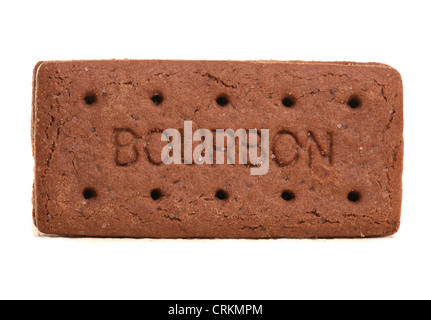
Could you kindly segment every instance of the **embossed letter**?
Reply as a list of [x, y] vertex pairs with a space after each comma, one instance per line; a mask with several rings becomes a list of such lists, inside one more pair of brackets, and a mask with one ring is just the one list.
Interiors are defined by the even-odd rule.
[[133, 130], [126, 128], [115, 128], [113, 132], [113, 141], [114, 157], [114, 161], [117, 166], [129, 166], [133, 164], [137, 161], [138, 157], [138, 151], [136, 145], [136, 139], [139, 138], [134, 132]]
[[314, 158], [312, 150], [314, 145], [315, 146], [318, 152], [327, 162], [327, 164], [332, 165], [333, 161], [332, 160], [332, 148], [333, 144], [332, 139], [332, 133], [330, 132], [326, 132], [326, 144], [327, 142], [326, 150], [322, 148], [322, 144], [317, 141], [315, 134], [312, 133], [314, 132], [308, 131], [307, 134], [307, 140], [308, 144], [307, 153], [308, 165], [310, 168]]
[[283, 131], [278, 132], [274, 138], [272, 144], [272, 148], [273, 158], [275, 162], [276, 162], [278, 166], [285, 167], [293, 165], [299, 158], [299, 154], [298, 149], [301, 147], [297, 138], [294, 133], [285, 130], [281, 130]]

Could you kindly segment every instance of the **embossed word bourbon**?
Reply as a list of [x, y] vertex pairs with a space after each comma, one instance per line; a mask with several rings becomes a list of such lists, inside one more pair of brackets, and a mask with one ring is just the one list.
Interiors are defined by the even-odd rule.
[[[185, 164], [211, 164], [239, 164], [249, 166], [251, 175], [265, 175], [269, 169], [271, 158], [277, 166], [284, 167], [291, 166], [298, 162], [301, 155], [305, 158], [305, 162], [310, 168], [315, 155], [319, 155], [327, 165], [333, 165], [332, 150], [333, 145], [331, 132], [317, 133], [310, 131], [305, 131], [305, 138], [288, 130], [281, 130], [276, 133], [270, 143], [270, 134], [269, 129], [226, 129], [197, 129], [194, 133], [192, 121], [184, 121], [184, 127], [180, 129], [169, 128], [162, 131], [158, 129], [150, 130], [143, 138], [130, 128], [114, 128], [113, 137], [114, 160], [117, 166], [130, 166], [136, 162], [141, 153], [145, 154], [149, 162], [156, 165]], [[168, 142], [162, 148], [153, 146], [156, 142], [154, 137], [159, 135], [159, 141]], [[143, 140], [142, 149], [137, 145]], [[160, 153], [160, 158], [155, 154], [158, 149]], [[192, 146], [197, 141], [198, 145]]]

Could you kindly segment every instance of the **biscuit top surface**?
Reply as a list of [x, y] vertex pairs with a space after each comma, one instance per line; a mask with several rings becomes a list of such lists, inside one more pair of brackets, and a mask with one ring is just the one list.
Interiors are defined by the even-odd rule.
[[[403, 102], [401, 77], [396, 70], [386, 65], [374, 63], [329, 62], [138, 60], [107, 60], [103, 61], [52, 61], [39, 63], [35, 66], [32, 126], [32, 134], [35, 163], [35, 223], [41, 231], [49, 233], [106, 236], [188, 237], [351, 237], [392, 234], [398, 229], [400, 220], [403, 141]], [[194, 131], [204, 128], [214, 133], [219, 129], [257, 129], [260, 141], [262, 128], [269, 131], [269, 171], [262, 175], [250, 175], [250, 169], [259, 165], [238, 163], [238, 153], [234, 164], [163, 164], [160, 151], [168, 143], [161, 141], [162, 132], [169, 128], [177, 129], [184, 138], [185, 123], [190, 121]], [[262, 156], [262, 148], [258, 146], [258, 154]], [[201, 142], [194, 141], [193, 149]]]

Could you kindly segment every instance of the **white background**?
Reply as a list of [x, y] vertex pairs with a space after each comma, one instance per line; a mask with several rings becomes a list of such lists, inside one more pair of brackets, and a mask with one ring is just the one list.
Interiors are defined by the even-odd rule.
[[[261, 1], [79, 1], [0, 1], [0, 130], [1, 135], [0, 178], [0, 299], [431, 299], [431, 221], [430, 162], [431, 80], [430, 1]], [[33, 66], [40, 60], [89, 59], [107, 59], [111, 58], [162, 59], [221, 59], [334, 60], [387, 63], [400, 71], [404, 82], [405, 148], [403, 184], [404, 189], [401, 228], [396, 235], [384, 238], [348, 240], [156, 240], [66, 238], [41, 236], [33, 227], [31, 217], [31, 191], [33, 171], [30, 137], [31, 84]]]

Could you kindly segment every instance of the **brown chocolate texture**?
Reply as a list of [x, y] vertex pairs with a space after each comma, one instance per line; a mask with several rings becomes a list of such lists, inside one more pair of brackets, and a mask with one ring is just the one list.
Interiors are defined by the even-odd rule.
[[[403, 102], [401, 77], [397, 71], [386, 65], [374, 63], [251, 61], [164, 61], [113, 60], [109, 61], [55, 61], [38, 63], [34, 71], [32, 137], [35, 162], [34, 199], [34, 223], [42, 233], [65, 235], [186, 238], [192, 237], [225, 238], [329, 237], [360, 237], [390, 235], [399, 229], [402, 191], [403, 129]], [[163, 164], [160, 152], [167, 142], [161, 142], [162, 131], [169, 128], [184, 130], [184, 121], [193, 121], [193, 131], [204, 128], [214, 131], [218, 129], [269, 129], [270, 157], [268, 173], [259, 176], [250, 174], [251, 163], [220, 164]]]

